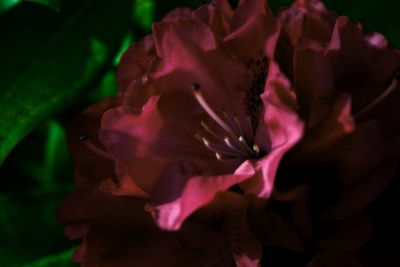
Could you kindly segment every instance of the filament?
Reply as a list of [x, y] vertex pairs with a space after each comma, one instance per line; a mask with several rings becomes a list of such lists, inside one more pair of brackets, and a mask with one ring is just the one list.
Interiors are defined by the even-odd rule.
[[381, 102], [391, 94], [399, 85], [399, 79], [396, 75], [389, 87], [383, 92], [380, 96], [370, 103], [355, 115], [354, 118], [356, 119], [363, 115], [367, 112], [373, 108]]
[[198, 102], [210, 117], [216, 122], [228, 133], [233, 136], [235, 136], [235, 135], [232, 129], [220, 118], [208, 104], [205, 100], [200, 91], [198, 90], [199, 88], [198, 86], [192, 85], [192, 87], [194, 90], [194, 95], [196, 99]]
[[85, 146], [90, 150], [96, 154], [102, 157], [112, 160], [114, 160], [109, 153], [108, 153], [94, 144], [89, 138], [87, 134], [82, 134], [80, 137], [80, 139]]

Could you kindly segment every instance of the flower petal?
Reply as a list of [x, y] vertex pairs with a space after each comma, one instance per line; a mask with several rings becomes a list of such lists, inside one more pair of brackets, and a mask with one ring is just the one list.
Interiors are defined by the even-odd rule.
[[239, 0], [238, 6], [237, 7], [234, 12], [231, 22], [230, 27], [230, 31], [233, 32], [235, 31], [244, 25], [249, 20], [254, 16], [259, 14], [263, 15], [267, 15], [271, 16], [271, 12], [268, 6], [267, 5], [266, 1], [260, 0]]
[[[169, 163], [185, 160], [191, 161], [201, 170], [206, 170], [210, 174], [225, 174], [235, 170], [240, 163], [239, 161], [226, 161], [222, 162], [216, 159], [215, 152], [206, 147], [201, 140], [197, 140], [193, 132], [201, 128], [200, 121], [210, 121], [192, 96], [177, 91], [151, 98], [140, 112], [125, 105], [119, 107], [106, 113], [103, 117], [102, 128], [100, 135], [102, 142], [117, 161], [117, 170], [120, 180], [131, 179], [146, 192], [151, 193], [154, 184]], [[222, 132], [218, 128], [214, 127], [217, 131]]]
[[327, 114], [334, 89], [334, 80], [333, 78], [329, 60], [323, 55], [324, 48], [312, 42], [312, 41], [301, 40], [295, 45], [293, 60], [294, 80], [294, 84], [300, 107], [300, 112], [303, 118], [306, 120], [308, 129], [314, 127]]
[[233, 55], [244, 61], [249, 59], [258, 60], [260, 57], [260, 53], [263, 57], [265, 52], [269, 58], [272, 58], [274, 53], [277, 40], [279, 36], [280, 30], [276, 22], [272, 17], [264, 15], [254, 15], [247, 22], [235, 31], [231, 33], [224, 38], [224, 46], [226, 46]]
[[225, 108], [229, 113], [245, 114], [243, 105], [238, 103], [237, 99], [244, 99], [243, 91], [251, 87], [251, 77], [249, 72], [242, 63], [235, 60], [230, 55], [224, 48], [219, 46], [219, 41], [215, 39], [213, 32], [207, 25], [196, 19], [181, 19], [171, 23], [157, 23], [153, 28], [157, 49], [162, 59], [162, 65], [156, 70], [151, 78], [154, 79], [155, 85], [161, 93], [179, 90], [189, 94], [193, 94], [190, 88], [193, 83], [200, 85], [201, 92], [211, 107], [218, 111]]
[[155, 56], [155, 47], [152, 35], [148, 35], [140, 41], [134, 44], [125, 51], [122, 57], [118, 67], [117, 74], [117, 79], [119, 87], [120, 92], [125, 92], [131, 82], [137, 79], [146, 74], [149, 67], [150, 63]]
[[[288, 150], [289, 151], [300, 140], [303, 135], [304, 124], [299, 118], [296, 112], [297, 107], [295, 94], [289, 81], [280, 70], [278, 66], [275, 62], [271, 62], [269, 74], [267, 79], [265, 93], [261, 96], [265, 106], [264, 120], [265, 128], [268, 129], [268, 134], [271, 145], [271, 149], [265, 157], [254, 163], [257, 171], [255, 176], [240, 185], [246, 193], [251, 193], [263, 198], [268, 198], [272, 191], [277, 169], [282, 158]], [[263, 143], [261, 139], [266, 137], [256, 133], [255, 143]]]
[[[102, 150], [103, 146], [99, 140], [98, 133], [100, 126], [101, 117], [104, 112], [118, 105], [120, 101], [114, 98], [108, 98], [100, 102], [87, 108], [78, 116], [71, 121], [67, 127], [67, 132], [68, 147], [76, 167], [82, 175], [76, 177], [75, 182], [79, 184], [83, 183], [87, 185], [92, 184], [97, 185], [102, 179], [115, 177], [113, 170], [114, 162], [107, 157], [100, 155], [88, 147], [85, 142], [80, 140], [81, 136], [85, 134], [92, 144]], [[81, 177], [85, 177], [85, 179], [78, 179]]]
[[171, 201], [169, 196], [164, 194], [162, 196], [161, 194], [154, 196], [154, 205], [152, 202], [147, 209], [153, 213], [158, 224], [162, 228], [168, 230], [176, 230], [180, 228], [185, 219], [198, 209], [210, 202], [218, 192], [227, 190], [234, 185], [239, 183], [253, 175], [255, 171], [249, 162], [244, 162], [233, 174], [213, 176], [203, 176], [199, 175], [195, 176], [190, 176], [190, 172], [186, 172], [184, 168], [172, 168], [167, 171], [173, 171], [174, 176], [170, 176], [175, 180], [172, 185], [176, 188], [179, 188], [181, 192], [175, 195], [179, 196], [175, 200]]

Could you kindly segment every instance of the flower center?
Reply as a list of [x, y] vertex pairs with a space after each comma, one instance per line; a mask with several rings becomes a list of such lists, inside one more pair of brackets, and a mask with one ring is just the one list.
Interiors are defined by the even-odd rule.
[[[246, 118], [246, 125], [242, 125], [235, 114], [231, 114], [225, 109], [221, 110], [220, 114], [213, 109], [210, 106], [205, 99], [200, 89], [200, 85], [196, 83], [193, 83], [191, 88], [195, 98], [204, 111], [209, 115], [211, 119], [215, 121], [220, 128], [226, 133], [223, 137], [213, 129], [204, 120], [200, 122], [203, 134], [196, 131], [193, 132], [196, 139], [203, 143], [206, 148], [214, 153], [216, 158], [220, 161], [239, 159], [245, 160], [251, 158], [258, 158], [260, 155], [260, 150], [258, 145], [250, 142], [245, 136], [243, 127], [247, 127], [251, 129], [251, 137], [253, 137], [253, 130], [251, 119], [248, 115]], [[214, 138], [215, 142], [210, 141], [209, 136]]]

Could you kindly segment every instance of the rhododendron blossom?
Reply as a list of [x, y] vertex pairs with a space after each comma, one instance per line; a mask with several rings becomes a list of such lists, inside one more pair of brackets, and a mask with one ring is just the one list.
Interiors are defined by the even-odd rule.
[[[361, 213], [385, 188], [393, 177], [399, 162], [399, 124], [393, 124], [391, 120], [400, 119], [400, 109], [395, 106], [400, 99], [399, 83], [400, 51], [388, 48], [386, 37], [378, 33], [363, 33], [362, 25], [330, 11], [319, 0], [297, 0], [290, 8], [282, 9], [274, 16], [264, 0], [241, 0], [234, 10], [227, 0], [215, 0], [196, 9], [178, 8], [153, 25], [152, 33], [130, 47], [123, 56], [118, 69], [119, 98], [106, 100], [87, 109], [69, 128], [70, 148], [76, 163], [76, 189], [65, 201], [59, 211], [60, 220], [67, 223], [66, 234], [72, 238], [84, 237], [84, 242], [74, 257], [85, 266], [265, 266], [276, 266], [266, 255], [269, 247], [281, 247], [298, 253], [308, 251], [311, 256], [306, 259], [307, 266], [358, 266], [357, 251], [368, 240], [371, 229], [369, 220]], [[290, 217], [282, 216], [281, 205], [290, 206]]]

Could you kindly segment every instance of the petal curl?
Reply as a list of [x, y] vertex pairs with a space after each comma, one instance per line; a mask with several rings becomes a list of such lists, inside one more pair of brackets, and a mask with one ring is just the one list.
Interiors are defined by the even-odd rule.
[[[255, 171], [252, 165], [245, 161], [233, 174], [213, 176], [204, 176], [200, 175], [194, 176], [190, 176], [190, 172], [186, 173], [185, 168], [174, 168], [170, 169], [174, 175], [170, 177], [179, 183], [180, 192], [175, 200], [165, 203], [168, 195], [160, 195], [154, 196], [156, 204], [150, 204], [147, 209], [153, 213], [157, 222], [163, 229], [172, 230], [176, 230], [180, 228], [185, 219], [198, 209], [207, 204], [215, 197], [218, 192], [222, 191], [226, 191], [231, 187], [254, 175]], [[157, 204], [158, 203], [163, 203], [165, 204]]]
[[[289, 81], [280, 70], [278, 66], [275, 62], [271, 62], [264, 94], [261, 96], [264, 103], [265, 110], [263, 120], [259, 123], [265, 123], [264, 128], [268, 130], [268, 134], [271, 145], [271, 149], [265, 157], [255, 162], [254, 167], [257, 171], [256, 176], [241, 184], [246, 193], [254, 194], [262, 198], [268, 198], [272, 192], [277, 169], [282, 158], [294, 145], [296, 145], [303, 136], [304, 124], [297, 115], [297, 103], [296, 96]], [[264, 138], [256, 133], [256, 143], [262, 143], [262, 140], [257, 140], [257, 138]]]

